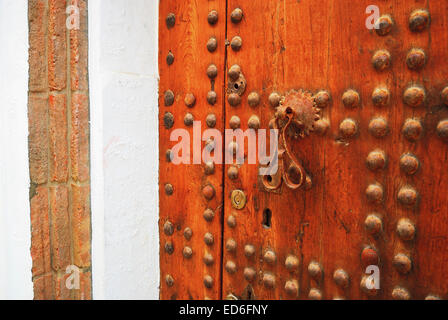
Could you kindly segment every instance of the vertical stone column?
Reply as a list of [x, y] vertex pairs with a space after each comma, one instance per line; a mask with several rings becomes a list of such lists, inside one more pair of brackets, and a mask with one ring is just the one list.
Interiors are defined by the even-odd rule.
[[[32, 238], [31, 252], [33, 261], [33, 278], [35, 299], [91, 299], [91, 253], [90, 189], [89, 154], [89, 105], [87, 67], [88, 63], [87, 20], [87, 0], [29, 0], [29, 101], [28, 105], [29, 121], [29, 155], [31, 186], [30, 191]], [[79, 270], [79, 289], [77, 286], [75, 273]], [[67, 285], [67, 280], [76, 287], [70, 290]]]

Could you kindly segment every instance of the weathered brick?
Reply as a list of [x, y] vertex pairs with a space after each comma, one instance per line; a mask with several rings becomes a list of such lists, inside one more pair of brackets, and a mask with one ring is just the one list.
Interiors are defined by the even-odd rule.
[[49, 95], [49, 120], [50, 128], [49, 126], [50, 138], [50, 179], [54, 182], [66, 182], [68, 177], [68, 152], [67, 129], [67, 113], [66, 96], [63, 94]]
[[57, 300], [73, 300], [73, 298], [74, 290], [70, 289], [67, 288], [67, 283], [66, 285], [67, 278], [71, 275], [65, 273], [65, 269], [64, 268], [64, 273], [59, 275], [54, 275], [54, 299]]
[[87, 8], [86, 1], [82, 0], [71, 0], [71, 5], [77, 5], [79, 9], [79, 19], [80, 25], [78, 30], [74, 29], [70, 30], [70, 59], [71, 81], [71, 89], [75, 91], [87, 91], [88, 89], [87, 75], [88, 53], [87, 21]]
[[67, 73], [67, 45], [66, 12], [67, 2], [63, 0], [48, 0], [49, 6], [48, 29], [48, 77], [50, 90], [61, 90], [66, 87]]
[[77, 300], [88, 300], [92, 299], [91, 288], [91, 272], [89, 271], [87, 272], [81, 272], [80, 275], [80, 289], [78, 290], [74, 290], [74, 298]]
[[73, 241], [74, 257], [74, 264], [80, 267], [86, 267], [90, 266], [91, 257], [90, 256], [91, 251], [90, 238], [91, 231], [90, 210], [90, 186], [77, 186], [72, 183], [72, 213], [71, 220]]
[[32, 182], [38, 184], [46, 183], [48, 179], [48, 109], [47, 98], [41, 97], [31, 94], [29, 98], [28, 114], [29, 124], [29, 155], [30, 177]]
[[40, 186], [36, 188], [35, 193], [31, 200], [31, 254], [33, 263], [32, 270], [33, 276], [37, 276], [51, 271], [50, 242], [50, 233], [49, 208], [48, 187]]
[[37, 277], [33, 279], [34, 295], [34, 299], [37, 300], [50, 300], [54, 299], [53, 288], [53, 278], [52, 273], [49, 273], [44, 275]]
[[54, 270], [65, 270], [67, 266], [71, 264], [71, 236], [69, 218], [69, 206], [68, 187], [60, 185], [62, 186], [58, 186], [50, 187], [50, 200], [51, 222], [51, 236], [52, 258], [52, 266]]
[[47, 27], [46, 10], [46, 0], [29, 0], [29, 52], [29, 91], [44, 91], [47, 87], [47, 78], [46, 73], [47, 69], [46, 58], [46, 31]]
[[89, 180], [89, 114], [88, 97], [83, 94], [74, 93], [72, 97], [71, 110], [71, 147], [70, 149], [71, 163], [72, 180], [84, 182]]

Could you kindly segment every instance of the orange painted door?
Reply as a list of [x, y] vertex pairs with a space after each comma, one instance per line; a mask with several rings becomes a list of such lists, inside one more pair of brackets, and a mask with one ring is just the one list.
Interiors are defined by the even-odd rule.
[[[196, 1], [189, 0], [171, 1], [160, 2], [160, 188], [161, 298], [196, 299], [407, 299], [447, 298], [448, 248], [447, 244], [448, 218], [448, 174], [446, 167], [448, 156], [448, 67], [445, 62], [448, 57], [448, 3], [441, 1], [381, 1], [376, 8], [368, 1], [295, 0], [241, 1], [236, 0]], [[260, 164], [249, 164], [250, 151], [248, 141], [217, 144], [224, 154], [228, 149], [244, 150], [244, 162], [239, 164], [174, 164], [166, 160], [166, 152], [177, 144], [169, 139], [175, 129], [182, 128], [193, 134], [192, 119], [201, 121], [201, 130], [214, 127], [224, 135], [224, 129], [279, 129], [279, 169], [270, 175], [259, 176]]]

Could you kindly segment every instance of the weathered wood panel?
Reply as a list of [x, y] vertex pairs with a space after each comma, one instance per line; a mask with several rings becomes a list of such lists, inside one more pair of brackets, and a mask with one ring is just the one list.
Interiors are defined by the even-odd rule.
[[[322, 109], [322, 117], [331, 125], [324, 137], [315, 134], [293, 143], [293, 151], [302, 161], [314, 181], [311, 190], [288, 190], [283, 184], [280, 194], [264, 192], [257, 183], [257, 167], [245, 164], [239, 168], [237, 181], [226, 178], [224, 197], [226, 218], [234, 214], [237, 218], [237, 228], [225, 227], [224, 240], [235, 239], [238, 248], [235, 254], [224, 251], [224, 264], [229, 260], [237, 262], [237, 273], [223, 273], [223, 295], [231, 294], [245, 298], [250, 284], [256, 298], [298, 298], [293, 294], [286, 294], [285, 284], [294, 279], [299, 285], [299, 298], [319, 297], [312, 288], [318, 289], [322, 298], [364, 299], [368, 297], [359, 287], [366, 266], [361, 260], [362, 249], [370, 246], [378, 253], [381, 276], [381, 288], [375, 298], [391, 299], [396, 285], [407, 289], [411, 298], [423, 299], [430, 293], [444, 296], [448, 282], [444, 276], [446, 267], [447, 198], [446, 191], [447, 173], [444, 169], [448, 146], [436, 133], [437, 123], [448, 116], [448, 110], [439, 95], [448, 82], [445, 60], [448, 55], [446, 43], [447, 31], [447, 4], [439, 1], [382, 1], [378, 3], [381, 14], [390, 14], [393, 22], [390, 32], [383, 36], [365, 27], [367, 1], [258, 1], [244, 2], [228, 0], [229, 15], [237, 6], [242, 9], [245, 18], [236, 25], [228, 18], [228, 40], [240, 35], [243, 45], [239, 51], [228, 50], [227, 68], [238, 63], [247, 81], [247, 89], [239, 106], [226, 105], [226, 120], [236, 114], [241, 120], [242, 128], [246, 129], [248, 120], [253, 114], [261, 118], [261, 128], [267, 128], [275, 110], [268, 102], [271, 92], [284, 94], [293, 89], [307, 90], [315, 94], [320, 90], [327, 90], [332, 98], [330, 105]], [[427, 97], [422, 106], [414, 108], [403, 103], [403, 94], [408, 85], [424, 85]], [[413, 9], [425, 8], [431, 13], [431, 24], [422, 32], [412, 32], [409, 27], [409, 18]], [[407, 118], [420, 118], [424, 133], [416, 142], [408, 142], [401, 130]], [[415, 240], [403, 241], [396, 234], [398, 219], [410, 218], [418, 228]], [[405, 61], [411, 48], [422, 48], [428, 59], [420, 70], [410, 70]], [[398, 201], [398, 192], [408, 184], [418, 192], [419, 203], [408, 209]], [[406, 175], [400, 168], [400, 157], [406, 153], [413, 153], [420, 162], [420, 169], [413, 175]], [[378, 72], [371, 63], [376, 50], [389, 50], [391, 58], [390, 67]], [[383, 221], [383, 230], [375, 236], [369, 235], [363, 222], [370, 213], [376, 213]], [[232, 208], [229, 196], [233, 189], [243, 189], [249, 199], [246, 208], [238, 211]], [[370, 170], [366, 164], [368, 155], [377, 149], [382, 150], [387, 158], [385, 168]], [[399, 253], [408, 254], [413, 266], [408, 274], [402, 276], [393, 265], [394, 256]], [[377, 183], [383, 187], [385, 199], [376, 204], [367, 200], [366, 187]], [[388, 134], [380, 139], [369, 132], [369, 123], [382, 125], [382, 121], [370, 123], [374, 118], [383, 118], [389, 126]], [[349, 89], [357, 90], [360, 97], [360, 105], [351, 109], [343, 104], [342, 95]], [[354, 119], [358, 132], [351, 138], [343, 137], [339, 128], [344, 119]], [[385, 106], [375, 105], [372, 96], [375, 88], [386, 88], [391, 96]], [[351, 279], [346, 290], [336, 284], [333, 276], [336, 269], [343, 269]], [[323, 271], [323, 278], [317, 281], [310, 277], [308, 267], [311, 261], [319, 262]], [[284, 266], [289, 254], [299, 257], [299, 267], [292, 273]], [[261, 104], [255, 108], [248, 105], [247, 97], [253, 90], [261, 94]], [[263, 210], [268, 209], [272, 212], [271, 228], [262, 227]], [[256, 279], [251, 282], [245, 280], [243, 270], [251, 266], [257, 273]], [[266, 250], [274, 251], [278, 260], [271, 265], [262, 259]], [[247, 259], [243, 251], [246, 244], [252, 244], [257, 249], [254, 257]], [[273, 278], [262, 278], [270, 272], [275, 278], [275, 288], [265, 288]], [[295, 288], [289, 284], [290, 292]]]
[[[225, 1], [201, 1], [189, 0], [173, 1], [161, 0], [160, 4], [159, 39], [159, 59], [160, 81], [159, 87], [160, 151], [160, 218], [159, 223], [160, 231], [161, 299], [219, 299], [221, 295], [222, 180], [222, 169], [220, 165], [215, 165], [214, 173], [207, 175], [203, 164], [186, 164], [176, 165], [167, 161], [165, 153], [177, 143], [170, 141], [170, 134], [176, 129], [187, 129], [193, 139], [192, 126], [185, 126], [184, 119], [187, 113], [191, 113], [196, 121], [201, 121], [201, 130], [207, 129], [206, 118], [210, 113], [216, 116], [216, 129], [223, 131], [223, 86], [225, 23]], [[206, 71], [210, 64], [215, 64], [219, 74], [213, 82], [208, 77]], [[209, 201], [202, 195], [202, 188], [210, 184], [214, 190], [214, 197]], [[207, 41], [213, 36], [217, 38], [218, 48], [212, 53], [207, 50]], [[213, 89], [217, 92], [217, 103], [213, 106], [207, 103], [207, 93]], [[218, 10], [218, 22], [213, 25], [209, 24], [207, 17], [211, 10]], [[174, 93], [174, 103], [170, 106], [165, 106], [164, 93], [169, 90]], [[203, 212], [210, 207], [216, 214], [209, 223], [203, 217]], [[184, 101], [188, 94], [194, 94], [196, 101], [193, 107], [187, 107]], [[215, 259], [213, 264], [207, 267], [202, 260], [207, 252]], [[215, 242], [209, 246], [204, 243], [205, 233], [212, 233]], [[171, 222], [174, 230], [172, 235], [166, 234], [163, 229], [167, 221]], [[164, 119], [166, 112], [172, 113], [174, 123], [168, 130], [165, 124], [171, 119]], [[175, 15], [174, 25], [168, 29], [166, 19], [170, 13]], [[214, 280], [210, 289], [204, 286], [204, 276], [209, 276]], [[192, 258], [185, 258], [182, 251], [187, 247], [192, 249]], [[187, 240], [184, 235], [185, 228], [190, 228], [192, 232], [191, 240]], [[167, 195], [165, 189], [166, 183], [173, 186], [173, 195]], [[174, 250], [170, 255], [165, 250], [166, 243], [172, 243]], [[168, 66], [167, 55], [171, 52], [174, 57], [173, 63]], [[173, 281], [171, 288], [166, 281], [167, 276], [172, 277]]]

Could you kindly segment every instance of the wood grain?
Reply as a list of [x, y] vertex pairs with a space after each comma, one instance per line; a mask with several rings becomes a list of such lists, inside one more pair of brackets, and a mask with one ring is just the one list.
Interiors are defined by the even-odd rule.
[[[214, 175], [204, 175], [204, 165], [175, 165], [166, 161], [166, 151], [177, 143], [170, 141], [170, 134], [175, 129], [187, 129], [193, 138], [192, 128], [184, 125], [184, 117], [187, 112], [193, 114], [195, 120], [201, 121], [202, 130], [206, 129], [205, 119], [208, 114], [213, 113], [217, 117], [216, 129], [223, 131], [223, 107], [222, 102], [225, 26], [225, 1], [201, 1], [187, 0], [175, 1], [161, 0], [160, 4], [159, 39], [159, 62], [160, 78], [159, 87], [160, 97], [159, 101], [160, 139], [159, 152], [160, 196], [160, 220], [159, 218], [161, 279], [160, 298], [165, 299], [219, 299], [221, 295], [221, 254], [222, 218], [222, 167], [216, 164]], [[218, 101], [213, 107], [206, 102], [207, 93], [213, 86], [206, 73], [207, 68], [213, 62], [218, 68], [218, 76], [213, 85], [218, 95]], [[216, 195], [210, 202], [202, 196], [202, 187], [209, 183], [214, 187]], [[173, 90], [175, 97], [175, 103], [167, 108], [164, 104], [164, 94], [165, 90]], [[207, 21], [207, 16], [210, 10], [217, 10], [220, 15], [218, 23], [211, 27]], [[205, 47], [210, 36], [215, 36], [219, 44], [217, 50], [211, 54]], [[165, 112], [171, 112], [174, 116], [174, 126], [169, 130], [165, 128], [163, 119]], [[197, 102], [193, 108], [188, 108], [183, 101], [187, 93], [194, 93]], [[213, 221], [207, 223], [202, 216], [205, 208], [211, 208], [216, 212]], [[167, 220], [175, 225], [175, 233], [171, 236], [167, 236], [162, 229]], [[175, 26], [168, 29], [165, 20], [169, 13], [174, 13], [176, 18]], [[214, 261], [213, 266], [206, 266], [202, 260], [206, 252], [212, 254]], [[204, 236], [208, 231], [214, 235], [214, 244], [208, 247], [204, 242]], [[191, 247], [193, 251], [192, 259], [185, 259], [181, 253], [185, 246]], [[213, 279], [213, 286], [210, 290], [204, 286], [203, 281], [205, 275], [210, 275]], [[165, 241], [172, 241], [175, 251], [170, 255], [164, 251]], [[166, 183], [172, 184], [174, 189], [173, 196], [166, 195], [164, 187]], [[183, 234], [186, 227], [191, 228], [193, 234], [191, 240], [186, 240]], [[170, 50], [174, 55], [174, 63], [169, 66], [166, 61], [166, 57]], [[174, 278], [174, 285], [169, 288], [164, 280], [168, 274]]]
[[[440, 120], [448, 118], [448, 108], [441, 102], [440, 93], [448, 84], [446, 60], [448, 56], [448, 3], [440, 1], [377, 0], [381, 14], [390, 14], [394, 23], [390, 33], [383, 37], [365, 27], [366, 8], [372, 1], [293, 0], [215, 1], [186, 0], [172, 1], [162, 0], [160, 4], [159, 64], [160, 68], [160, 182], [161, 298], [194, 299], [235, 297], [239, 299], [308, 299], [311, 288], [319, 289], [323, 299], [393, 299], [392, 292], [396, 285], [407, 289], [412, 299], [423, 299], [430, 293], [445, 299], [448, 289], [448, 251], [447, 240], [448, 220], [447, 173], [448, 144], [437, 136], [436, 127]], [[322, 112], [322, 117], [331, 124], [325, 136], [314, 135], [292, 142], [294, 154], [301, 159], [313, 182], [311, 190], [290, 190], [283, 185], [280, 192], [267, 192], [260, 186], [257, 165], [238, 165], [238, 178], [233, 180], [228, 177], [229, 165], [217, 166], [213, 176], [204, 176], [203, 165], [173, 165], [165, 161], [165, 151], [175, 144], [168, 139], [172, 129], [184, 127], [183, 118], [186, 112], [192, 112], [195, 118], [203, 122], [210, 111], [217, 115], [217, 129], [224, 131], [233, 115], [241, 119], [241, 129], [246, 130], [249, 118], [254, 114], [261, 119], [261, 128], [266, 128], [276, 112], [267, 100], [272, 91], [285, 95], [291, 89], [301, 89], [316, 93], [321, 89], [330, 92], [333, 101]], [[369, 297], [359, 287], [366, 268], [361, 261], [361, 252], [367, 246], [378, 251], [381, 285], [377, 296]], [[240, 66], [248, 83], [240, 105], [234, 107], [229, 105], [224, 94], [227, 84], [227, 71], [234, 63]], [[414, 109], [403, 103], [403, 92], [411, 84], [425, 87], [427, 97], [423, 106]], [[421, 32], [412, 32], [407, 25], [411, 11], [425, 7], [431, 14], [430, 26]], [[407, 118], [420, 118], [424, 129], [423, 136], [415, 142], [408, 141], [401, 131]], [[419, 71], [410, 70], [406, 64], [406, 55], [411, 48], [422, 48], [427, 56], [426, 65]], [[218, 74], [214, 85], [219, 101], [214, 107], [208, 106], [205, 97], [211, 87], [205, 71], [209, 63], [217, 64]], [[419, 205], [410, 209], [397, 202], [398, 191], [405, 186], [413, 186], [419, 193]], [[395, 231], [400, 218], [410, 218], [418, 230], [413, 241], [402, 241]], [[413, 153], [421, 163], [416, 175], [406, 175], [399, 167], [400, 157], [406, 153]], [[378, 148], [388, 156], [386, 168], [370, 171], [366, 165], [367, 155]], [[371, 64], [372, 55], [382, 48], [391, 53], [391, 68], [378, 72]], [[389, 133], [383, 138], [375, 138], [369, 131], [369, 121], [381, 116], [388, 121]], [[368, 235], [363, 222], [370, 212], [382, 217], [383, 229], [378, 236]], [[399, 274], [391, 261], [397, 253], [405, 253], [412, 258], [412, 270], [406, 275]], [[375, 182], [384, 187], [384, 201], [374, 205], [367, 200], [366, 187]], [[339, 124], [346, 118], [355, 119], [359, 131], [353, 138], [344, 138], [339, 131]], [[381, 108], [372, 104], [372, 92], [380, 86], [390, 91], [390, 102]], [[348, 89], [356, 90], [362, 99], [360, 105], [352, 109], [343, 106], [342, 95]], [[230, 194], [236, 189], [244, 191], [248, 202], [241, 211], [232, 207]], [[345, 290], [334, 283], [333, 274], [338, 268], [346, 271], [351, 280]], [[201, 195], [201, 187], [211, 182], [216, 190], [216, 198], [208, 204]], [[317, 281], [309, 276], [308, 264], [317, 261], [323, 269], [323, 277]], [[207, 206], [225, 209], [217, 211], [212, 223], [205, 222], [201, 215]], [[286, 295], [285, 282], [295, 279], [300, 287], [298, 296]], [[167, 89], [173, 90], [176, 98], [173, 107], [164, 107], [163, 94]], [[218, 38], [218, 50], [212, 54], [204, 46], [211, 34]], [[299, 267], [291, 272], [284, 265], [288, 255], [299, 257]], [[165, 111], [173, 112], [175, 124], [169, 131], [162, 125]], [[248, 106], [247, 96], [254, 90], [261, 95], [261, 103], [255, 107]], [[243, 38], [239, 52], [223, 45], [235, 36]], [[196, 107], [188, 109], [182, 100], [189, 91], [197, 97]], [[207, 13], [213, 9], [219, 12], [219, 21], [214, 27], [207, 24]], [[231, 22], [230, 14], [238, 6], [245, 15], [240, 23]], [[162, 230], [167, 219], [177, 226], [173, 236], [166, 236]], [[176, 14], [176, 27], [167, 30], [165, 18], [170, 11]], [[211, 249], [203, 243], [204, 232], [213, 232], [215, 243]], [[202, 259], [205, 252], [211, 252], [216, 260], [212, 267], [205, 266]], [[275, 276], [275, 288], [266, 288], [263, 282], [265, 273]], [[271, 227], [263, 227], [263, 212], [266, 208], [272, 212]], [[272, 265], [262, 259], [267, 249], [276, 253], [276, 262]], [[184, 245], [193, 247], [193, 259], [187, 260], [181, 256]], [[244, 268], [256, 270], [256, 279], [248, 282], [244, 277]], [[212, 290], [204, 288], [203, 278], [207, 273], [214, 278]], [[165, 241], [174, 241], [174, 252], [171, 256], [164, 252]], [[170, 49], [175, 55], [175, 63], [168, 67], [164, 59]], [[193, 239], [185, 241], [182, 230], [188, 226], [193, 230]], [[248, 258], [243, 251], [247, 244], [255, 246], [255, 255]], [[166, 182], [174, 185], [174, 194], [168, 197], [163, 189]], [[236, 251], [226, 251], [225, 244], [232, 239], [237, 243]], [[164, 280], [167, 273], [174, 278], [174, 286], [168, 288]], [[228, 273], [225, 267], [228, 262], [236, 264], [236, 273]], [[232, 228], [226, 222], [233, 215], [237, 225]]]

